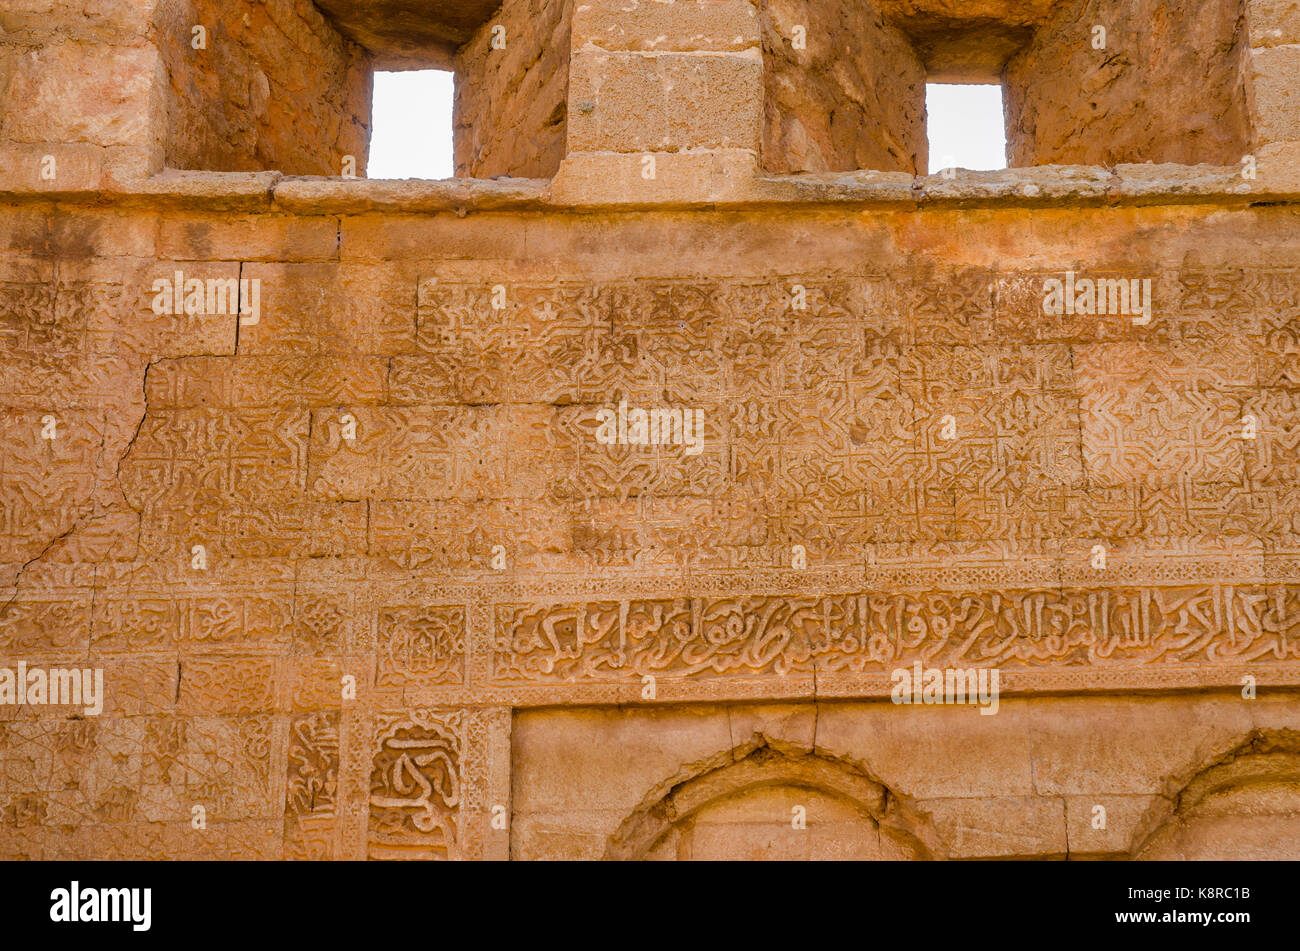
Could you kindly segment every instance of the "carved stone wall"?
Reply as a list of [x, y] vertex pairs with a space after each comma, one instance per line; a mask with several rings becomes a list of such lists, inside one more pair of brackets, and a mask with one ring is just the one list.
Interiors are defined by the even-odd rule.
[[[1287, 4], [1251, 4], [1246, 100], [1262, 145], [1254, 165], [1055, 167], [924, 177], [905, 172], [760, 173], [765, 80], [758, 6], [724, 0], [686, 0], [625, 11], [603, 3], [544, 11], [560, 40], [500, 64], [500, 86], [477, 90], [506, 115], [559, 116], [536, 141], [494, 126], [484, 156], [523, 155], [535, 180], [405, 183], [163, 168], [168, 111], [151, 78], [167, 77], [143, 8], [124, 22], [57, 5], [79, 31], [40, 30], [31, 13], [0, 12], [0, 80], [58, 105], [44, 121], [26, 99], [5, 100], [0, 125], [0, 680], [0, 858], [234, 857], [315, 859], [1300, 857], [1300, 231], [1291, 99], [1277, 91], [1300, 29]], [[882, 4], [931, 67], [951, 60], [956, 5], [937, 0]], [[999, 677], [988, 702], [899, 703], [898, 674], [933, 669]], [[136, 59], [142, 72], [95, 100], [64, 41]], [[490, 11], [460, 3], [426, 34], [480, 53]], [[346, 1], [324, 5], [346, 42], [397, 42]], [[51, 704], [51, 686], [81, 668], [103, 676], [96, 700]], [[989, 1], [984, 18], [1037, 30], [1050, 10]], [[39, 673], [40, 693], [15, 694], [16, 673]], [[521, 97], [509, 76], [537, 77], [538, 98]], [[34, 86], [31, 59], [62, 65]]]
[[[1065, 723], [1128, 723], [1115, 743], [1150, 779], [1077, 780], [1068, 796], [1158, 797], [1164, 766], [1199, 761], [1204, 724], [1225, 744], [1294, 722], [1300, 662], [1300, 531], [1295, 486], [1300, 265], [1284, 210], [1237, 211], [1228, 226], [1210, 209], [1078, 210], [1020, 229], [1015, 211], [936, 211], [876, 217], [725, 215], [604, 220], [620, 247], [660, 246], [651, 271], [632, 264], [613, 275], [590, 216], [445, 218], [85, 211], [70, 219], [46, 206], [5, 213], [4, 325], [6, 540], [5, 665], [90, 662], [105, 669], [106, 711], [81, 723], [4, 707], [6, 855], [138, 855], [154, 847], [186, 854], [406, 858], [605, 853], [619, 824], [676, 766], [634, 774], [596, 754], [533, 749], [533, 731], [624, 756], [625, 741], [581, 740], [590, 718], [645, 730], [668, 714], [701, 724], [686, 753], [673, 730], [652, 735], [683, 765], [734, 749], [715, 729], [764, 701], [802, 702], [823, 744], [839, 717], [911, 749], [931, 734], [932, 713], [890, 704], [891, 671], [913, 665], [999, 668], [1006, 707], [994, 718], [956, 708], [952, 742], [987, 733], [996, 765], [1056, 692], [1156, 691], [1135, 708], [1099, 696], [1038, 731], [1041, 763], [1067, 762], [1083, 738]], [[995, 780], [928, 793], [927, 774], [884, 775], [881, 748], [865, 739], [827, 752], [916, 806], [932, 855], [1123, 852], [1127, 839], [1066, 848], [1066, 823], [1025, 842], [980, 837], [946, 810], [974, 810], [996, 825], [1061, 811], [1031, 797], [1067, 795]], [[1115, 315], [1044, 318], [1033, 313], [1044, 280], [1078, 266], [1071, 252], [1088, 231], [1125, 236], [1094, 273], [1153, 280], [1151, 322]], [[260, 318], [152, 313], [152, 281], [176, 273], [261, 280]], [[615, 777], [628, 796], [548, 846], [529, 828], [535, 771], [582, 769], [574, 787], [586, 802]], [[700, 408], [702, 447], [605, 445], [595, 438], [598, 410], [619, 404]], [[796, 794], [740, 792], [735, 806], [708, 806], [662, 850], [699, 857]], [[879, 838], [882, 818], [830, 789], [812, 812], [865, 836], [849, 855], [902, 855]], [[560, 714], [528, 713], [522, 743], [511, 744], [511, 710], [635, 703], [641, 712]], [[521, 259], [515, 251], [544, 232], [565, 273]], [[691, 273], [697, 241], [727, 250], [712, 277]], [[957, 228], [970, 240], [939, 257], [922, 238]], [[1153, 722], [1198, 723], [1184, 738], [1151, 740]], [[218, 837], [190, 828], [192, 806], [204, 805]], [[1243, 675], [1257, 678], [1260, 699], [1238, 697]], [[491, 826], [516, 796], [512, 825]]]

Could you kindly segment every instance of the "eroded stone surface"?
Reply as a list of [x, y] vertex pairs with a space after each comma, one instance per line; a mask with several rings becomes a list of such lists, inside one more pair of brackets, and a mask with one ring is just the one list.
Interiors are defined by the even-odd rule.
[[501, 6], [500, 0], [378, 0], [318, 0], [317, 4], [343, 33], [373, 54], [382, 66], [429, 66], [431, 60], [441, 68], [452, 59], [456, 49], [468, 42], [474, 34]]
[[[865, 169], [884, 171], [924, 172], [928, 150], [925, 132], [925, 69], [917, 53], [894, 25], [887, 23], [870, 3], [821, 4], [794, 0], [770, 0], [763, 4], [764, 102], [763, 165], [772, 172], [817, 172]], [[850, 49], [861, 50], [861, 56], [848, 56]]]
[[1238, 0], [1129, 4], [1103, 0], [1061, 5], [1006, 67], [1008, 155], [1011, 165], [1070, 163], [1108, 165], [1130, 162], [1234, 165], [1249, 149], [1251, 137], [1242, 73], [1247, 41], [1244, 10]]
[[[306, 0], [275, 0], [269, 3], [187, 2], [159, 9], [158, 36], [169, 85], [162, 91], [165, 98], [167, 163], [170, 167], [224, 171], [254, 171], [270, 169], [291, 174], [339, 175], [345, 171], [344, 156], [353, 156], [354, 174], [363, 175], [369, 135], [370, 77], [362, 49], [333, 30], [314, 5]], [[194, 26], [205, 29], [204, 48], [195, 50]]]
[[[364, 150], [361, 79], [386, 40], [359, 11], [294, 2], [216, 7], [23, 0], [0, 13], [0, 84], [23, 93], [0, 116], [0, 669], [90, 667], [103, 673], [98, 709], [0, 702], [0, 856], [7, 858], [596, 859], [1298, 858], [1300, 803], [1300, 248], [1291, 204], [1300, 192], [1287, 61], [1293, 4], [1252, 1], [1241, 77], [1259, 154], [1239, 164], [1233, 123], [1209, 135], [1184, 84], [1154, 120], [1118, 72], [1109, 119], [1095, 121], [1044, 54], [1100, 6], [896, 0], [876, 9], [690, 2], [510, 5], [458, 35], [462, 74], [483, 78], [459, 97], [461, 174], [517, 176], [505, 181], [353, 182], [334, 174], [344, 149]], [[962, 18], [1039, 37], [1040, 158], [1084, 164], [923, 177], [924, 131], [912, 97], [937, 61], [953, 66]], [[1224, 69], [1185, 75], [1186, 42], [1234, 56], [1230, 10], [1168, 5], [1152, 76], [1213, 85], [1197, 109], [1237, 108]], [[975, 702], [893, 703], [900, 671], [972, 671]], [[655, 446], [600, 427], [640, 409], [665, 426]], [[1151, 139], [1144, 153], [1099, 135], [1117, 115]], [[206, 62], [185, 44], [190, 16], [211, 23]], [[431, 35], [472, 8], [444, 5]], [[845, 59], [866, 30], [876, 58]]]
[[534, 178], [554, 176], [565, 153], [570, 83], [569, 44], [572, 1], [546, 2], [542, 0], [507, 0], [490, 22], [484, 23], [458, 52], [456, 67], [462, 78], [456, 83], [454, 113], [456, 175], [484, 178], [499, 176]]

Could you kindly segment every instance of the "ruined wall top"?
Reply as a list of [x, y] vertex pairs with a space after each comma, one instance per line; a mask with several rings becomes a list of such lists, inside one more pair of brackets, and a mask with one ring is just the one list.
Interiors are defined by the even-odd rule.
[[[1300, 100], [1292, 92], [1300, 48], [1300, 5], [1292, 0], [980, 0], [503, 0], [235, 0], [7, 1], [0, 13], [0, 189], [10, 196], [136, 194], [192, 201], [320, 207], [401, 206], [413, 208], [726, 206], [813, 201], [905, 206], [929, 202], [1083, 203], [1289, 200], [1300, 192]], [[398, 184], [366, 181], [371, 77], [375, 69], [448, 68], [456, 71], [455, 180]], [[1004, 89], [1009, 170], [927, 174], [925, 84], [935, 82], [999, 82]]]

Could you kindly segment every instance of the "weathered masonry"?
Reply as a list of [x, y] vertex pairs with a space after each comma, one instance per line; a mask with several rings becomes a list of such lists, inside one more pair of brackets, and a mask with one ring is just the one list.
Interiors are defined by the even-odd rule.
[[[1300, 4], [1294, 0], [505, 0], [0, 0], [0, 670], [102, 669], [104, 709], [96, 716], [0, 686], [0, 857], [103, 858], [1300, 857]], [[374, 182], [365, 176], [372, 70], [425, 66], [456, 70], [455, 180]], [[1002, 83], [1011, 169], [926, 176], [926, 80]], [[997, 670], [997, 714], [966, 704], [893, 703], [899, 670]], [[669, 420], [703, 421], [696, 452]]]

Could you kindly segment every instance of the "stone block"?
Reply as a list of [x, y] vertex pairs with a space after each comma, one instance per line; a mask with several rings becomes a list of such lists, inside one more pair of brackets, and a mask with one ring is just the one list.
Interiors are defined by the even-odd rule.
[[614, 53], [583, 49], [575, 52], [570, 71], [568, 152], [604, 151], [625, 152], [677, 151], [695, 149], [756, 149], [759, 141], [762, 110], [762, 62], [756, 51], [716, 54], [662, 53], [658, 54]]
[[590, 45], [606, 51], [685, 52], [701, 51], [728, 52], [758, 47], [760, 37], [758, 12], [751, 0], [636, 0], [630, 5], [613, 0], [577, 3], [573, 16], [573, 47], [578, 50]]

